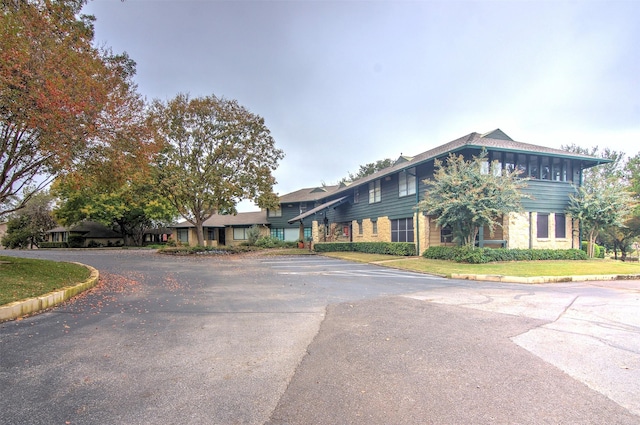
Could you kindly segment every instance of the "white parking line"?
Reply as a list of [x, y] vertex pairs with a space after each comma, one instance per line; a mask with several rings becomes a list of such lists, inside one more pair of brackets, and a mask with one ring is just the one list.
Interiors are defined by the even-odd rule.
[[429, 275], [408, 273], [389, 271], [359, 270], [350, 270], [346, 271], [342, 270], [334, 270], [330, 271], [279, 271], [278, 274], [287, 275], [314, 275], [331, 276], [354, 277], [385, 278], [416, 279], [438, 279], [438, 277]]

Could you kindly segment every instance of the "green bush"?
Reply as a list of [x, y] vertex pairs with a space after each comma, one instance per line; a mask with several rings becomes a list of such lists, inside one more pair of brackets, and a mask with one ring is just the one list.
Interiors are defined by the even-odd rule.
[[425, 258], [477, 264], [493, 262], [517, 261], [558, 260], [586, 260], [587, 256], [584, 251], [575, 249], [562, 250], [542, 249], [501, 249], [483, 248], [457, 247], [434, 246], [429, 248], [422, 254]]
[[40, 248], [68, 248], [68, 244], [65, 242], [41, 242], [39, 245]]
[[313, 249], [317, 252], [357, 252], [379, 254], [403, 256], [411, 256], [415, 255], [415, 243], [395, 242], [331, 242], [329, 243], [316, 243]]
[[82, 236], [76, 235], [72, 235], [68, 237], [68, 244], [70, 248], [82, 248], [84, 245], [85, 238]]
[[255, 245], [257, 241], [261, 238], [261, 232], [260, 228], [256, 225], [251, 226], [246, 232], [247, 240], [247, 245], [251, 246]]
[[265, 248], [270, 248], [283, 247], [285, 244], [285, 242], [277, 238], [276, 238], [269, 236], [263, 236], [256, 240], [255, 245], [256, 247]]
[[[595, 244], [594, 249], [594, 258], [604, 258], [605, 256], [605, 247]], [[581, 246], [582, 251], [587, 252], [588, 252], [588, 241], [582, 241]]]

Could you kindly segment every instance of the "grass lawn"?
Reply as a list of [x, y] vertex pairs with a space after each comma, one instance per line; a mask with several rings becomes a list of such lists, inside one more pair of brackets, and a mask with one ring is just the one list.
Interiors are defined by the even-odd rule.
[[640, 264], [636, 262], [624, 262], [598, 259], [583, 261], [541, 261], [507, 262], [483, 264], [472, 264], [458, 263], [440, 260], [432, 260], [419, 257], [402, 257], [374, 254], [352, 253], [326, 253], [327, 256], [369, 263], [374, 262], [384, 262], [385, 265], [402, 269], [434, 274], [450, 277], [452, 273], [469, 274], [479, 274], [530, 277], [539, 276], [564, 276], [624, 274], [640, 274]]
[[66, 286], [82, 282], [90, 277], [90, 272], [87, 268], [77, 264], [50, 261], [0, 256], [0, 305], [27, 298], [39, 296]]

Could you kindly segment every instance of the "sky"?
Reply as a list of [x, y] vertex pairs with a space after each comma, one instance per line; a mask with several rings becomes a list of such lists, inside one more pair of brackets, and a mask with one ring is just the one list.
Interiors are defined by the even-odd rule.
[[[364, 164], [402, 155], [415, 155], [472, 132], [484, 133], [499, 128], [517, 141], [555, 148], [575, 144], [585, 147], [608, 147], [634, 157], [640, 150], [640, 1], [590, 0], [558, 1], [456, 1], [302, 1], [224, 1], [90, 0], [82, 12], [95, 15], [96, 45], [109, 47], [116, 53], [127, 52], [137, 63], [136, 81], [140, 93], [148, 99], [168, 100], [183, 92], [193, 97], [213, 95], [236, 100], [253, 113], [262, 117], [285, 157], [274, 174], [277, 180], [275, 192], [281, 195], [306, 187], [334, 184]], [[239, 211], [256, 209], [249, 203], [241, 203]]]

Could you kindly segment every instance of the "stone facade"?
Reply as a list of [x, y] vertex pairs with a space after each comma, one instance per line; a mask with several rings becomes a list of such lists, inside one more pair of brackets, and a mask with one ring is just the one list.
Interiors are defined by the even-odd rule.
[[562, 238], [556, 238], [555, 214], [549, 214], [548, 223], [548, 238], [537, 238], [538, 213], [534, 212], [528, 213], [511, 213], [506, 221], [505, 234], [509, 242], [509, 248], [515, 248], [526, 249], [530, 248], [535, 249], [564, 249], [579, 248], [578, 233], [578, 225], [577, 221], [573, 220], [568, 216], [565, 217], [565, 229], [566, 237]]
[[528, 249], [531, 235], [529, 219], [529, 213], [510, 213], [505, 221], [505, 227], [504, 232], [508, 241], [508, 248]]

